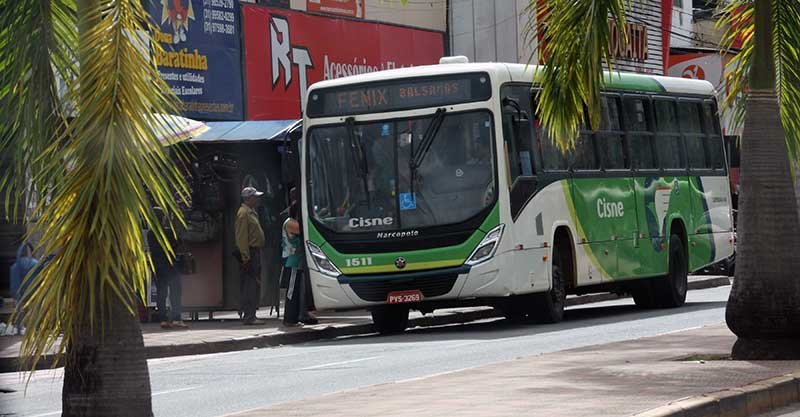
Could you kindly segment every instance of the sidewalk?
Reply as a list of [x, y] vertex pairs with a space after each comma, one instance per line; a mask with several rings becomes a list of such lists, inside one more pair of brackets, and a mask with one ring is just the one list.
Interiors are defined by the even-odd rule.
[[[729, 354], [736, 337], [723, 324], [654, 337], [589, 347], [525, 358], [424, 378], [379, 385], [233, 414], [238, 417], [286, 416], [307, 417], [350, 417], [356, 409], [359, 416], [527, 416], [588, 417], [640, 415], [644, 417], [735, 416], [750, 416], [797, 401], [800, 396], [800, 361], [749, 362], [709, 359]], [[795, 372], [793, 376], [743, 388], [737, 388]], [[703, 356], [710, 360], [697, 360]]]
[[[323, 339], [372, 333], [374, 332], [370, 313], [363, 310], [339, 313], [332, 312], [319, 314], [320, 324], [295, 328], [284, 328], [275, 314], [268, 316], [268, 309], [261, 309], [257, 316], [268, 319], [265, 326], [242, 326], [235, 313], [215, 314], [215, 320], [202, 320], [189, 322], [191, 330], [162, 330], [157, 323], [142, 324], [142, 330], [148, 358], [155, 358], [245, 350], [262, 347], [300, 343]], [[410, 312], [409, 328], [462, 323], [496, 317], [500, 315], [495, 309], [484, 307], [445, 309], [423, 316], [417, 311]], [[0, 336], [0, 372], [14, 372], [19, 370], [18, 358], [21, 336]], [[729, 277], [711, 276], [691, 276], [688, 289], [701, 289], [729, 285]], [[621, 298], [613, 294], [592, 295], [568, 297], [568, 305], [579, 305]], [[39, 362], [38, 368], [42, 369], [50, 367], [53, 357], [49, 355]]]

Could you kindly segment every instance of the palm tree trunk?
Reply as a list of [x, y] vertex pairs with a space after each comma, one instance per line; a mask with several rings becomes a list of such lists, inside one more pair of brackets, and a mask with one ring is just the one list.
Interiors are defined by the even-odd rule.
[[757, 90], [750, 93], [747, 104], [741, 156], [741, 191], [739, 203], [738, 246], [736, 274], [726, 311], [727, 326], [739, 337], [732, 351], [734, 359], [750, 360], [757, 359], [800, 359], [800, 259], [796, 252], [800, 246], [800, 226], [784, 133], [780, 119], [778, 100], [773, 90]]
[[89, 325], [87, 312], [75, 343], [67, 348], [62, 397], [62, 417], [114, 416], [119, 417], [152, 417], [151, 392], [148, 369], [141, 330], [137, 317], [133, 315], [120, 304], [110, 306], [109, 318], [104, 329], [95, 328], [93, 332]]
[[738, 337], [732, 351], [733, 359], [800, 359], [800, 257], [795, 253], [800, 247], [800, 226], [784, 131], [780, 118], [779, 105], [775, 91], [775, 69], [772, 44], [772, 0], [755, 0], [755, 55], [750, 76], [751, 91], [746, 102], [746, 114], [742, 140], [737, 263], [735, 278], [726, 311], [726, 324]]

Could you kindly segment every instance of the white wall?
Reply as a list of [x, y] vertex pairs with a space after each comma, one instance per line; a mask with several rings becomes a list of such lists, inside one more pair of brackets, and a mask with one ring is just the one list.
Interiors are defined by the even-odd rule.
[[[670, 47], [690, 47], [694, 46], [692, 41], [694, 24], [693, 23], [693, 0], [673, 0], [672, 25], [672, 33], [670, 37]], [[675, 7], [675, 1], [682, 3], [682, 7]]]
[[[527, 63], [536, 46], [536, 37], [529, 41], [525, 40], [525, 30], [530, 18], [535, 19], [535, 13], [530, 17], [526, 10], [529, 1], [524, 0], [451, 0], [451, 9], [448, 17], [450, 22], [450, 43], [452, 55], [464, 55], [476, 62], [514, 62]], [[537, 61], [535, 55], [533, 62]]]
[[[499, 62], [538, 63], [537, 44], [536, 35], [528, 36], [527, 29], [531, 22], [535, 23], [535, 11], [527, 11], [528, 0], [452, 0], [448, 18], [450, 23], [450, 43], [452, 55], [464, 55], [476, 62]], [[618, 70], [662, 74], [663, 66], [662, 44], [660, 31], [661, 23], [661, 0], [632, 0], [633, 9], [630, 15], [630, 22], [648, 25], [648, 59], [643, 62], [623, 60], [617, 60], [615, 65]]]

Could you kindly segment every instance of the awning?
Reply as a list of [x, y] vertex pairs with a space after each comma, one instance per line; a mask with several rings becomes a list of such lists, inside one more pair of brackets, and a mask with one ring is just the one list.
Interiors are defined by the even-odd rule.
[[223, 143], [244, 142], [267, 141], [281, 138], [284, 132], [300, 121], [296, 120], [271, 120], [269, 121], [245, 121], [223, 122], [205, 122], [209, 130], [200, 135], [189, 140], [191, 143]]

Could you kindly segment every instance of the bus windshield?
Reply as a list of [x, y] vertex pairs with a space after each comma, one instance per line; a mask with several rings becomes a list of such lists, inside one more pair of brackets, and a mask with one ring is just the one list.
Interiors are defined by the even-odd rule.
[[[493, 155], [493, 124], [490, 112], [483, 110], [460, 113], [443, 113], [438, 116], [428, 115], [422, 117], [358, 123], [349, 122], [310, 128], [308, 135], [308, 191], [310, 216], [330, 231], [342, 233], [404, 230], [460, 223], [477, 215], [496, 200], [495, 159]], [[429, 129], [431, 122], [438, 124], [438, 129]], [[423, 139], [428, 130], [431, 136], [426, 143]], [[413, 163], [416, 154], [418, 165]]]

